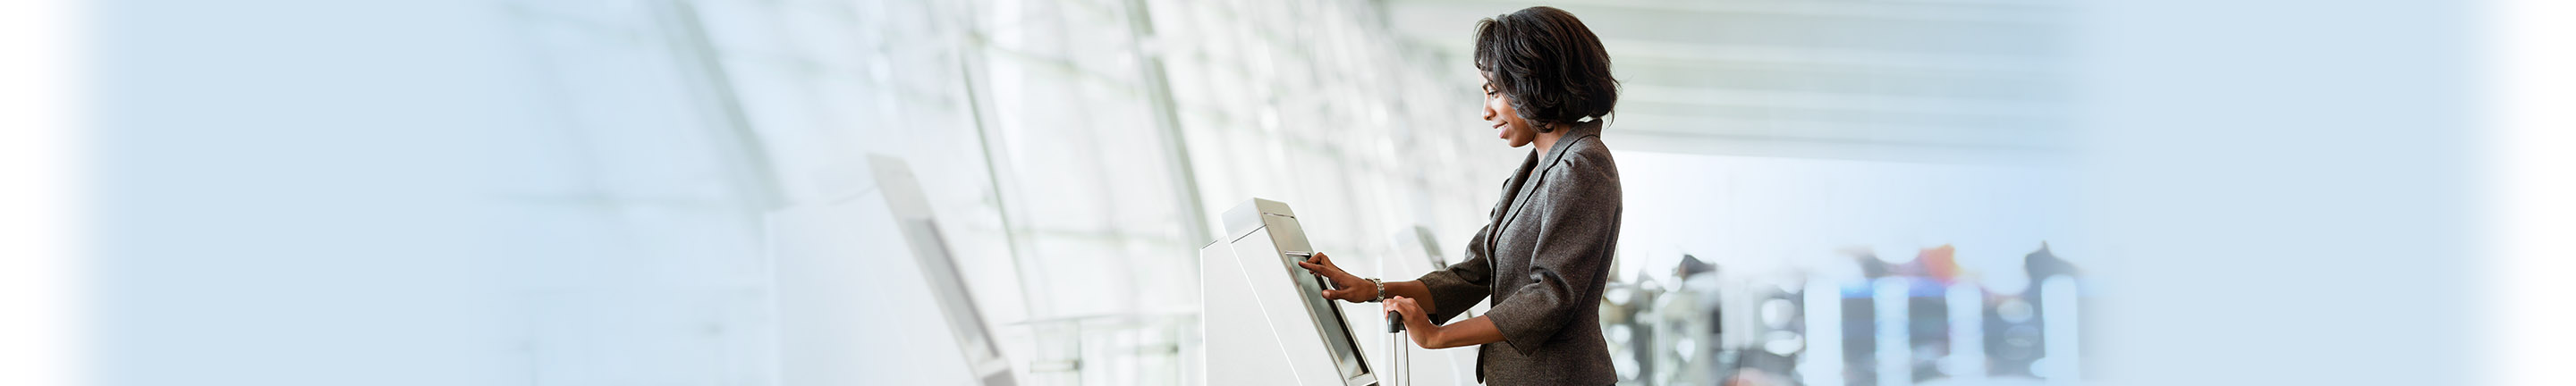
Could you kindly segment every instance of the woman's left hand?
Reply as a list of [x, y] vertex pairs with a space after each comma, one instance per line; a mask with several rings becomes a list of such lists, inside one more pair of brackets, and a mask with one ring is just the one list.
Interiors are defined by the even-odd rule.
[[1438, 335], [1440, 327], [1432, 324], [1429, 320], [1426, 312], [1422, 310], [1414, 299], [1400, 296], [1387, 299], [1382, 304], [1382, 310], [1386, 312], [1392, 312], [1400, 314], [1408, 334], [1417, 345], [1428, 349], [1436, 345], [1431, 341]]

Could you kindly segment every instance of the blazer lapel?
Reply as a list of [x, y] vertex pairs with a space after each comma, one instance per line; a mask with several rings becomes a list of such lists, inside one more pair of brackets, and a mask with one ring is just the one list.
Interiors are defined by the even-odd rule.
[[1495, 242], [1502, 231], [1500, 227], [1521, 201], [1520, 197], [1523, 189], [1531, 176], [1529, 172], [1539, 164], [1539, 155], [1534, 152], [1524, 157], [1523, 163], [1517, 167], [1513, 175], [1505, 180], [1503, 195], [1489, 214], [1489, 233], [1482, 245], [1488, 256], [1492, 256], [1498, 243]]
[[1535, 167], [1526, 167], [1522, 183], [1514, 197], [1511, 207], [1493, 230], [1492, 237], [1488, 237], [1488, 249], [1489, 253], [1498, 253], [1498, 241], [1508, 228], [1530, 204], [1535, 189], [1543, 183], [1548, 170], [1555, 166], [1573, 144], [1588, 137], [1596, 136], [1602, 121], [1595, 120], [1590, 122], [1579, 123], [1567, 128], [1568, 132], [1549, 148], [1544, 157], [1533, 153], [1532, 158], [1541, 158]]
[[1524, 157], [1524, 162], [1516, 168], [1514, 174], [1506, 179], [1503, 193], [1505, 194], [1489, 214], [1489, 221], [1493, 224], [1499, 224], [1505, 220], [1519, 200], [1523, 186], [1528, 182], [1529, 171], [1535, 168], [1539, 161], [1537, 153], [1532, 153]]

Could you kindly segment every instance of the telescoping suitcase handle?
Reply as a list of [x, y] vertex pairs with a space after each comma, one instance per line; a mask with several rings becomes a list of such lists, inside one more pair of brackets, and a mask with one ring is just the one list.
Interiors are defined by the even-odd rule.
[[1398, 382], [1398, 380], [1407, 379], [1404, 363], [1407, 358], [1409, 350], [1404, 347], [1406, 340], [1405, 328], [1401, 314], [1396, 312], [1388, 312], [1387, 317], [1387, 329], [1389, 333], [1387, 371], [1380, 384], [1387, 386], [1396, 386], [1407, 382]]

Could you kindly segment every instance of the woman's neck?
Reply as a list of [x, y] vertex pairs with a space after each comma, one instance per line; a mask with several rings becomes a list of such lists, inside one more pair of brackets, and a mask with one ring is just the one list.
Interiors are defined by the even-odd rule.
[[1537, 133], [1533, 145], [1537, 147], [1540, 159], [1545, 159], [1554, 149], [1554, 145], [1564, 134], [1569, 129], [1565, 127], [1559, 127], [1547, 132], [1543, 132]]

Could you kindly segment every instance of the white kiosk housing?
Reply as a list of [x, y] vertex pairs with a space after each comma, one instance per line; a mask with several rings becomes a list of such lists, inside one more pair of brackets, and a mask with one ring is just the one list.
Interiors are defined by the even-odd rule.
[[1375, 385], [1378, 379], [1340, 307], [1320, 295], [1328, 283], [1293, 263], [1305, 259], [1288, 253], [1313, 251], [1294, 214], [1285, 203], [1255, 198], [1223, 213], [1227, 232], [1213, 243], [1201, 249], [1202, 330], [1205, 335], [1204, 385], [1360, 386]]
[[980, 314], [915, 177], [903, 162], [889, 157], [870, 156], [875, 185], [850, 197], [777, 210], [767, 215], [769, 252], [775, 268], [779, 384], [790, 386], [859, 385], [949, 385], [1010, 386], [1016, 384], [1007, 362]]

